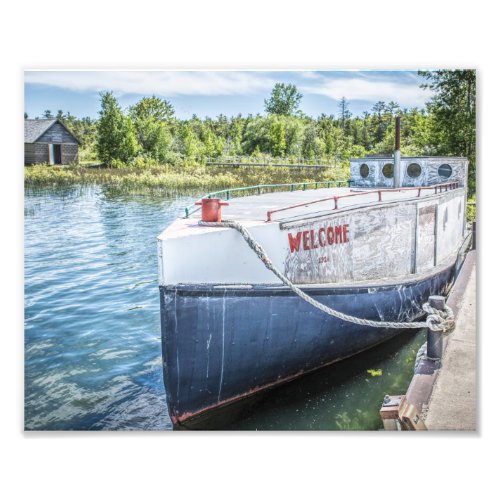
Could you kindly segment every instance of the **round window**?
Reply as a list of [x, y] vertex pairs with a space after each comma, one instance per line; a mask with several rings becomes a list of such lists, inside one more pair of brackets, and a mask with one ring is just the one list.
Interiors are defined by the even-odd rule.
[[407, 168], [407, 172], [408, 176], [413, 178], [417, 178], [421, 175], [422, 171], [421, 167], [419, 164], [415, 163], [411, 163]]
[[446, 164], [442, 164], [439, 168], [438, 171], [438, 175], [443, 178], [449, 178], [452, 174], [452, 169], [450, 165]]
[[360, 167], [360, 174], [362, 178], [364, 178], [368, 177], [369, 173], [369, 168], [367, 164], [362, 164]]
[[388, 163], [386, 164], [385, 164], [382, 170], [383, 175], [387, 178], [392, 178], [393, 176], [393, 165], [392, 163]]

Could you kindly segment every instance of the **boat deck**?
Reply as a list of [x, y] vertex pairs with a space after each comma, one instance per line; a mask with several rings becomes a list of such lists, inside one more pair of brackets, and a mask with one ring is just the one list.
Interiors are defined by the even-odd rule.
[[[222, 207], [222, 218], [226, 220], [238, 220], [248, 227], [257, 226], [270, 222], [279, 223], [290, 223], [330, 215], [334, 210], [339, 212], [360, 207], [374, 206], [391, 202], [435, 196], [436, 192], [440, 194], [439, 186], [404, 188], [397, 190], [380, 188], [374, 189], [351, 188], [341, 187], [269, 193], [258, 195], [235, 198], [229, 200], [229, 206]], [[159, 237], [160, 240], [210, 232], [216, 230], [224, 232], [225, 228], [201, 227], [197, 224], [201, 217], [201, 208], [190, 214], [189, 218], [180, 217], [165, 229]]]
[[[329, 188], [300, 191], [268, 193], [256, 196], [251, 196], [231, 199], [228, 206], [223, 208], [223, 218], [233, 220], [263, 222], [267, 220], [269, 211], [281, 210], [271, 214], [271, 220], [277, 222], [285, 222], [306, 218], [320, 216], [324, 213], [330, 213], [335, 207], [334, 197], [338, 197], [337, 204], [337, 209], [352, 208], [369, 204], [415, 198], [418, 193], [418, 188], [401, 190], [402, 191], [381, 189], [381, 201], [379, 201], [379, 190], [367, 189], [355, 189], [343, 187], [341, 188]], [[420, 197], [431, 196], [435, 194], [434, 189], [421, 189]], [[195, 219], [199, 219], [202, 211], [197, 211], [190, 216]], [[294, 208], [280, 209], [300, 205]]]

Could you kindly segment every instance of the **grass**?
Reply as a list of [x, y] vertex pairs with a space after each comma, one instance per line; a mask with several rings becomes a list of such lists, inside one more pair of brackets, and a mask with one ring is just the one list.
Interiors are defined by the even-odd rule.
[[470, 198], [468, 199], [467, 206], [466, 211], [467, 209], [467, 220], [468, 222], [472, 222], [476, 220], [476, 198], [475, 194]]
[[43, 187], [58, 187], [78, 185], [100, 185], [114, 191], [131, 193], [136, 192], [158, 191], [171, 192], [199, 190], [206, 192], [251, 185], [346, 180], [348, 176], [348, 169], [323, 169], [284, 167], [223, 167], [178, 165], [174, 166], [162, 165], [144, 167], [98, 168], [81, 165], [66, 167], [41, 165], [25, 166], [25, 186], [34, 188]]

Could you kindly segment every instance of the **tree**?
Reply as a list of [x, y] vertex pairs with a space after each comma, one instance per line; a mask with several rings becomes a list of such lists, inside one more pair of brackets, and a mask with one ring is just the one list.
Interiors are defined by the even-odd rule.
[[296, 86], [292, 84], [276, 83], [272, 91], [270, 99], [265, 99], [265, 109], [267, 113], [281, 115], [290, 116], [296, 114], [298, 111], [300, 102], [303, 96], [298, 91]]
[[151, 119], [157, 122], [168, 122], [174, 117], [174, 109], [171, 103], [153, 95], [150, 97], [144, 97], [137, 103], [130, 108], [130, 116], [134, 121], [142, 119]]
[[340, 118], [340, 125], [344, 132], [348, 131], [347, 130], [348, 121], [349, 121], [352, 115], [348, 108], [348, 103], [345, 97], [342, 97], [340, 103], [339, 102]]
[[470, 161], [469, 176], [469, 187], [471, 191], [475, 192], [476, 142], [476, 77], [475, 70], [439, 70], [435, 71], [420, 71], [419, 74], [427, 79], [428, 83], [423, 84], [422, 88], [428, 88], [434, 91], [434, 95], [426, 107], [433, 118], [431, 124], [433, 142], [437, 154], [456, 155], [466, 156]]
[[97, 150], [99, 157], [103, 162], [108, 163], [113, 160], [119, 160], [125, 162], [132, 160], [137, 154], [139, 149], [132, 120], [124, 114], [112, 92], [104, 92], [100, 94], [101, 96], [101, 109], [98, 116], [100, 116], [97, 128]]
[[137, 138], [143, 152], [150, 157], [160, 161], [164, 161], [171, 147], [171, 137], [169, 131], [169, 123], [172, 119], [174, 114], [174, 107], [167, 101], [153, 96], [144, 98], [130, 108], [129, 115], [134, 125]]
[[46, 119], [52, 119], [53, 117], [52, 112], [49, 110], [45, 110], [43, 113], [43, 118]]
[[271, 124], [269, 137], [270, 143], [271, 154], [276, 157], [280, 157], [283, 156], [286, 150], [285, 129], [283, 123], [277, 120]]

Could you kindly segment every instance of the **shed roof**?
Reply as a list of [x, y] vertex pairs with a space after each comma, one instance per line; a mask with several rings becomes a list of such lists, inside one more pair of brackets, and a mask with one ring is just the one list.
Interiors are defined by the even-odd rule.
[[24, 136], [24, 143], [34, 143], [49, 129], [56, 123], [58, 123], [65, 128], [67, 132], [73, 136], [78, 143], [80, 143], [79, 139], [58, 119], [25, 119]]

